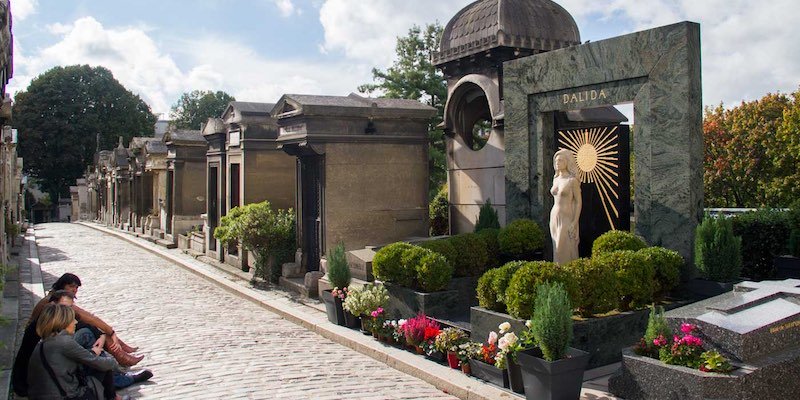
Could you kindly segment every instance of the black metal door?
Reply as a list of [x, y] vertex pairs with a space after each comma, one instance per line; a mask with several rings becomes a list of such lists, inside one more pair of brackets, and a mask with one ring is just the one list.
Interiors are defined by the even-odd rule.
[[300, 212], [301, 247], [306, 271], [318, 271], [320, 258], [322, 254], [321, 247], [323, 242], [322, 231], [323, 187], [323, 179], [322, 175], [323, 157], [316, 155], [299, 157], [301, 210]]
[[217, 246], [216, 240], [213, 235], [214, 231], [218, 224], [219, 207], [218, 200], [219, 195], [218, 176], [218, 172], [219, 168], [216, 166], [210, 166], [208, 170], [208, 185], [207, 194], [208, 192], [207, 211], [208, 221], [210, 233], [209, 242], [209, 249], [216, 252]]
[[165, 230], [167, 234], [172, 234], [173, 204], [174, 206], [174, 171], [170, 170], [167, 173], [166, 215], [166, 225]]

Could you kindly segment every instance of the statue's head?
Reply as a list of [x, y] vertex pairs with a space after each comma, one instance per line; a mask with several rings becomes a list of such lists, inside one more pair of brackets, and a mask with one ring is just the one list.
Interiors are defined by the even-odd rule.
[[561, 149], [554, 154], [553, 159], [553, 165], [555, 172], [555, 176], [559, 176], [558, 175], [560, 171], [566, 171], [570, 175], [574, 177], [578, 177], [578, 167], [577, 162], [575, 156], [573, 152], [567, 149]]

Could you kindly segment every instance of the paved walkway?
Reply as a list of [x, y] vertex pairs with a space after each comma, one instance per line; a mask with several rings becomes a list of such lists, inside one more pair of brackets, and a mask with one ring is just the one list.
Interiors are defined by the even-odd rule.
[[335, 343], [284, 319], [191, 273], [156, 255], [119, 239], [78, 224], [47, 224], [37, 226], [36, 233], [44, 283], [46, 288], [64, 272], [73, 272], [80, 276], [83, 284], [78, 294], [78, 304], [108, 321], [128, 344], [140, 346], [146, 357], [137, 367], [149, 368], [156, 374], [151, 382], [135, 386], [125, 392], [135, 398], [164, 399], [188, 398], [195, 399], [245, 398], [282, 399], [451, 399], [455, 398], [422, 381], [404, 374], [360, 353]]

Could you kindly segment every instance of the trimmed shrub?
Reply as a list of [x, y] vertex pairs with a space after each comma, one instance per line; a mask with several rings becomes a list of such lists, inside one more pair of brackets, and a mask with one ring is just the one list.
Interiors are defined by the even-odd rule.
[[436, 236], [447, 235], [449, 232], [449, 197], [447, 184], [444, 184], [439, 190], [429, 205], [430, 224], [430, 228], [429, 232], [431, 236]]
[[505, 296], [508, 313], [514, 317], [520, 319], [529, 319], [534, 308], [534, 303], [536, 296], [536, 288], [541, 284], [547, 282], [560, 282], [564, 284], [573, 299], [578, 299], [578, 291], [574, 280], [561, 268], [556, 263], [541, 261], [535, 261], [523, 264], [513, 275], [507, 287]]
[[579, 302], [575, 304], [577, 310], [583, 316], [588, 317], [594, 314], [599, 314], [608, 312], [618, 307], [620, 289], [616, 278], [615, 269], [606, 264], [595, 262], [589, 258], [580, 258], [572, 261], [563, 266], [566, 273], [573, 277], [576, 281], [581, 293]]
[[620, 250], [626, 250], [637, 251], [648, 246], [643, 239], [627, 231], [612, 230], [601, 235], [593, 242], [592, 251], [592, 257], [596, 256], [602, 253], [607, 253]]
[[[443, 290], [447, 287], [452, 277], [453, 272], [452, 268], [445, 258], [439, 254], [433, 252], [429, 250], [419, 248], [423, 255], [418, 260], [418, 264], [416, 264], [416, 278], [420, 288], [426, 292], [433, 292]], [[411, 249], [406, 252], [411, 252]]]
[[538, 224], [532, 220], [528, 219], [519, 219], [508, 224], [505, 228], [501, 229], [498, 235], [498, 242], [501, 255], [504, 260], [533, 260], [536, 253], [544, 248], [544, 235]]
[[339, 243], [334, 249], [330, 250], [330, 253], [328, 257], [327, 269], [328, 279], [333, 286], [337, 288], [343, 288], [348, 287], [351, 281], [351, 274], [346, 259], [344, 244]]
[[476, 233], [486, 229], [499, 229], [500, 225], [497, 211], [493, 207], [490, 199], [487, 199], [486, 203], [480, 207], [479, 214], [474, 231]]
[[752, 279], [760, 280], [774, 276], [774, 258], [783, 254], [790, 234], [789, 213], [773, 210], [759, 210], [757, 211], [744, 213], [731, 218], [734, 234], [741, 237], [742, 275]]
[[480, 306], [486, 309], [501, 312], [505, 312], [505, 305], [498, 301], [498, 295], [493, 288], [493, 283], [500, 270], [498, 267], [487, 271], [479, 278], [476, 289], [477, 299]]
[[373, 259], [373, 273], [376, 279], [385, 282], [395, 283], [406, 286], [410, 286], [413, 280], [414, 275], [413, 270], [406, 269], [403, 263], [403, 254], [406, 250], [415, 247], [405, 242], [397, 242], [388, 245], [380, 249], [375, 255]]
[[441, 239], [437, 240], [431, 240], [419, 243], [418, 246], [423, 248], [428, 249], [445, 257], [445, 258], [451, 266], [451, 267], [455, 268], [459, 256], [457, 251], [449, 239]]
[[479, 276], [486, 270], [489, 259], [486, 243], [480, 236], [474, 233], [466, 233], [450, 237], [448, 240], [455, 250], [455, 259], [453, 262], [453, 275], [456, 277], [466, 277]]
[[524, 265], [528, 262], [525, 261], [513, 261], [505, 264], [497, 270], [498, 272], [492, 284], [493, 291], [497, 294], [497, 300], [503, 307], [502, 311], [506, 313], [508, 301], [506, 294], [507, 289], [510, 282], [515, 273]]
[[561, 283], [554, 282], [540, 285], [537, 289], [537, 295], [535, 301], [535, 311], [532, 322], [531, 330], [537, 345], [541, 348], [544, 359], [551, 362], [562, 359], [566, 354], [573, 336], [572, 306], [567, 292]]
[[614, 270], [619, 287], [620, 300], [619, 307], [625, 311], [652, 303], [655, 283], [655, 272], [653, 264], [647, 260], [639, 253], [628, 250], [621, 250], [608, 253], [603, 253], [593, 258], [593, 262], [600, 264], [600, 268]]
[[707, 216], [696, 229], [695, 242], [695, 258], [694, 263], [702, 277], [709, 280], [727, 282], [738, 278], [741, 272], [742, 259], [741, 248], [741, 238], [734, 236], [732, 221], [724, 217], [715, 218]]
[[683, 257], [675, 251], [660, 247], [650, 247], [638, 251], [639, 255], [645, 258], [646, 262], [650, 263], [654, 266], [655, 279], [654, 296], [656, 300], [664, 299], [668, 292], [674, 288], [680, 283], [681, 271], [685, 264]]
[[479, 235], [486, 245], [488, 256], [487, 266], [491, 268], [497, 267], [501, 265], [498, 237], [500, 230], [498, 229], [484, 229], [477, 233]]

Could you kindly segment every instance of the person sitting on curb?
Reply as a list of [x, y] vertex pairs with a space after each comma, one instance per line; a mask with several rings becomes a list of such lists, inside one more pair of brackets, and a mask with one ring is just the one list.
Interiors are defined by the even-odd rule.
[[[72, 307], [81, 322], [84, 324], [95, 328], [94, 333], [95, 331], [98, 341], [101, 333], [107, 337], [104, 342], [106, 351], [114, 357], [121, 365], [126, 367], [135, 365], [142, 360], [145, 356], [134, 356], [127, 353], [137, 352], [138, 348], [129, 346], [120, 340], [111, 326], [93, 314], [77, 306]], [[62, 290], [66, 290], [72, 293], [76, 298], [78, 290], [81, 285], [80, 279], [75, 275], [71, 273], [64, 273], [52, 286], [51, 291]], [[43, 308], [48, 302], [45, 296], [34, 308], [30, 320], [34, 321]]]

